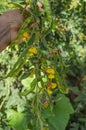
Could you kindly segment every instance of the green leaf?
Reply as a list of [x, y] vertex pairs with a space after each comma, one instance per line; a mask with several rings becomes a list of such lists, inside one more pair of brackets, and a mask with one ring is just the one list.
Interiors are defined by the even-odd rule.
[[58, 94], [57, 98], [58, 100], [58, 101], [54, 107], [53, 106], [53, 110], [50, 110], [49, 107], [46, 111], [45, 109], [43, 113], [44, 118], [48, 120], [49, 126], [52, 126], [53, 128], [53, 130], [55, 129], [56, 130], [65, 130], [65, 129], [70, 118], [70, 113], [71, 115], [74, 111], [72, 106], [69, 100], [66, 96], [62, 94]]
[[6, 77], [13, 77], [17, 75], [21, 70], [23, 66], [26, 62], [26, 60], [28, 56], [28, 49], [26, 48], [22, 53], [17, 61], [13, 67], [13, 68], [8, 74]]
[[5, 105], [6, 109], [8, 109], [13, 107], [17, 107], [17, 109], [19, 112], [24, 110], [24, 108], [26, 104], [26, 100], [22, 98], [20, 98], [19, 94], [19, 90], [12, 87], [11, 88], [11, 94], [8, 99], [8, 100]]
[[37, 80], [35, 77], [35, 76], [32, 78], [29, 77], [23, 80], [22, 79], [22, 84], [27, 87], [26, 88], [24, 91], [24, 92], [19, 93], [21, 94], [19, 95], [24, 96], [28, 95], [28, 94], [33, 92], [35, 88]]
[[63, 93], [65, 93], [64, 89], [65, 91], [65, 87], [62, 83], [61, 77], [60, 77], [58, 72], [56, 72], [56, 82], [58, 86], [59, 91]]
[[8, 122], [10, 126], [14, 128], [16, 130], [27, 130], [27, 124], [28, 126], [27, 122], [27, 118], [25, 114], [24, 113], [20, 113], [16, 111], [15, 111], [12, 109], [11, 109], [7, 111], [7, 119], [10, 121]]
[[53, 22], [52, 20], [47, 30], [44, 30], [42, 35], [44, 35], [41, 37], [45, 38], [48, 34], [49, 36], [49, 32], [50, 34], [52, 29], [53, 23]]
[[43, 2], [44, 6], [47, 16], [47, 18], [49, 21], [50, 23], [52, 21], [52, 17], [50, 5], [49, 0], [43, 0], [44, 4]]

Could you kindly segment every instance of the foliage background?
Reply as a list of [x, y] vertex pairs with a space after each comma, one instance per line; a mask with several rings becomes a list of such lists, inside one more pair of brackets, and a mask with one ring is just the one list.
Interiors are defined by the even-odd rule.
[[[49, 21], [52, 14], [54, 23], [51, 28], [47, 28], [42, 22], [44, 29], [44, 33], [46, 36], [45, 41], [43, 41], [42, 45], [39, 50], [43, 52], [43, 56], [48, 54], [47, 59], [40, 57], [41, 61], [44, 65], [49, 56], [55, 57], [47, 53], [49, 48], [51, 52], [56, 51], [60, 50], [60, 54], [57, 55], [57, 62], [54, 63], [57, 65], [57, 72], [58, 72], [62, 82], [65, 80], [63, 86], [57, 86], [61, 89], [56, 88], [53, 92], [53, 95], [49, 95], [45, 93], [41, 94], [39, 93], [38, 97], [40, 100], [35, 101], [36, 97], [35, 92], [37, 91], [28, 88], [34, 88], [36, 81], [34, 77], [32, 78], [29, 76], [32, 70], [33, 69], [28, 67], [32, 65], [38, 61], [34, 60], [39, 57], [35, 57], [22, 66], [18, 73], [16, 70], [16, 74], [13, 72], [11, 71], [15, 63], [16, 63], [20, 56], [19, 65], [23, 64], [21, 61], [21, 55], [27, 54], [23, 52], [25, 47], [26, 47], [26, 43], [20, 44], [19, 46], [15, 45], [16, 47], [8, 48], [0, 54], [0, 75], [6, 76], [10, 71], [12, 72], [13, 75], [8, 75], [8, 78], [0, 80], [0, 130], [58, 130], [86, 130], [86, 15], [85, 17], [86, 11], [86, 0], [75, 0], [77, 1], [72, 0], [68, 1], [69, 0], [50, 0], [50, 5], [52, 11], [50, 13], [49, 6], [45, 4], [45, 3], [49, 4], [49, 0], [44, 0], [44, 3], [45, 8], [46, 14], [41, 14], [34, 9], [35, 4], [32, 3], [37, 2], [37, 1], [32, 0], [30, 4], [32, 4], [32, 10], [33, 14], [39, 18], [44, 23], [47, 18]], [[18, 7], [18, 3], [25, 6], [25, 1], [15, 0], [4, 0], [0, 0], [0, 14], [12, 8], [14, 8], [14, 4], [10, 4], [7, 2], [16, 2]], [[68, 86], [70, 90], [67, 94], [63, 94], [63, 92], [58, 90], [62, 90], [66, 87], [64, 86]], [[53, 60], [48, 60], [49, 65], [53, 66]], [[35, 34], [39, 35], [39, 34], [35, 28]], [[49, 42], [48, 49], [47, 50], [46, 43]], [[23, 29], [24, 33], [27, 29]], [[44, 83], [46, 83], [46, 79], [44, 79]], [[41, 24], [41, 31], [43, 29]], [[41, 128], [43, 124], [44, 128]], [[44, 35], [41, 35], [41, 39], [42, 37]], [[35, 43], [31, 41], [32, 44]], [[39, 103], [38, 108], [37, 103]], [[28, 31], [31, 33], [31, 30]], [[41, 41], [42, 42], [43, 38]]]

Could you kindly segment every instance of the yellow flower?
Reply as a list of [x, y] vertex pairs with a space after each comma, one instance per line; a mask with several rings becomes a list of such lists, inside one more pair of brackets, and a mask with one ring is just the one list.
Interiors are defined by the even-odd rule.
[[50, 96], [52, 93], [53, 93], [51, 89], [47, 88], [46, 91]]
[[36, 47], [31, 47], [30, 49], [29, 47], [28, 53], [29, 51], [29, 56], [32, 57], [36, 54], [37, 54], [37, 50]]
[[32, 57], [35, 55], [33, 53], [29, 53], [29, 56]]
[[50, 74], [49, 73], [48, 78], [51, 79], [55, 78], [54, 74]]
[[68, 87], [65, 89], [65, 93], [67, 93], [68, 94], [70, 89]]
[[27, 39], [24, 37], [22, 37], [22, 41], [25, 41]]
[[27, 1], [25, 2], [29, 4], [30, 2], [30, 0], [25, 0]]
[[29, 53], [37, 54], [37, 50], [36, 47], [32, 47], [30, 48], [29, 48], [28, 52], [29, 50]]
[[49, 74], [55, 74], [55, 70], [52, 68], [48, 68], [46, 72]]
[[56, 83], [50, 83], [48, 87], [53, 89], [57, 87]]
[[30, 38], [30, 36], [26, 31], [24, 34], [23, 32], [22, 40], [24, 41]]
[[51, 44], [51, 42], [49, 40], [48, 43], [49, 47]]
[[26, 31], [23, 35], [23, 37], [28, 38], [28, 36], [29, 36], [27, 32]]
[[81, 54], [84, 54], [85, 52], [84, 48], [83, 50], [82, 48], [80, 51]]

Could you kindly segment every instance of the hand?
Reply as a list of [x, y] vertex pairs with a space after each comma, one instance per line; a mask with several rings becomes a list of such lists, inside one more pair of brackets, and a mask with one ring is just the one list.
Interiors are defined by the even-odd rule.
[[2, 52], [13, 40], [17, 37], [19, 29], [20, 29], [24, 21], [25, 20], [23, 14], [22, 16], [22, 11], [18, 9], [13, 9], [15, 10], [11, 10], [7, 12], [0, 16], [0, 52]]

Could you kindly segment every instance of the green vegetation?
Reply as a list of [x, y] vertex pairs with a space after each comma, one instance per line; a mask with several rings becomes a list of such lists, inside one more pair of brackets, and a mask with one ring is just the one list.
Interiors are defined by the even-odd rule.
[[[0, 0], [0, 14], [10, 9], [17, 8], [21, 8], [23, 11], [23, 13], [26, 13], [28, 17], [22, 26], [19, 32], [18, 36], [12, 44], [5, 50], [0, 54], [0, 130], [86, 130], [86, 14], [86, 0], [41, 0], [25, 0]], [[23, 43], [18, 44], [21, 38]], [[29, 9], [25, 10], [25, 7], [29, 7]]]

